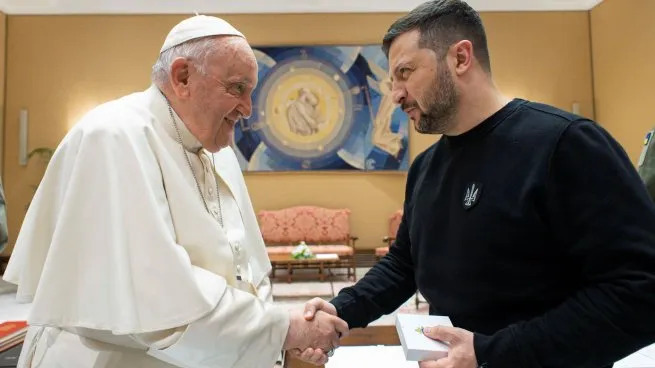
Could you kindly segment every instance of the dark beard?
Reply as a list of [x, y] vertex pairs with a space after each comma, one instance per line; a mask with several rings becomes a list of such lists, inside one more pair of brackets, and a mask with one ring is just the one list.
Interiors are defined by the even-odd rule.
[[428, 104], [427, 111], [421, 114], [419, 121], [414, 124], [417, 131], [424, 134], [444, 134], [447, 130], [453, 126], [456, 113], [457, 113], [457, 104], [458, 96], [450, 71], [444, 63], [443, 66], [435, 77], [436, 81], [432, 85], [437, 87], [427, 95], [425, 100]]

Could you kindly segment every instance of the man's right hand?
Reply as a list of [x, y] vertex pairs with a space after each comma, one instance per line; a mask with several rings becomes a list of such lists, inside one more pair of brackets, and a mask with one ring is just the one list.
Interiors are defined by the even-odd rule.
[[335, 306], [321, 298], [315, 298], [307, 302], [306, 302], [304, 310], [304, 316], [307, 321], [311, 321], [318, 310], [327, 313], [337, 317], [337, 312]]
[[290, 312], [290, 323], [289, 327], [283, 348], [284, 350], [297, 349], [303, 351], [308, 348], [319, 349], [323, 351], [329, 351], [339, 346], [339, 337], [347, 335], [349, 330], [347, 323], [334, 315], [319, 311], [315, 313], [313, 320], [306, 320], [300, 310]]
[[[319, 366], [324, 364], [328, 361], [327, 350], [309, 347], [303, 350], [301, 349], [294, 349], [290, 351], [293, 356], [305, 362]], [[335, 306], [321, 298], [315, 298], [305, 303], [304, 314], [305, 320], [312, 321], [317, 313], [322, 312], [329, 314], [336, 317], [337, 313]], [[345, 337], [346, 333], [341, 332], [339, 337]], [[338, 344], [333, 347], [336, 348]]]

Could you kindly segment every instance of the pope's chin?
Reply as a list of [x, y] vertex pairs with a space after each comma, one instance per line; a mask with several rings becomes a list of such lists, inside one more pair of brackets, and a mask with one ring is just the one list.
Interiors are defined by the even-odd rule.
[[203, 148], [210, 152], [215, 153], [226, 147], [230, 146], [233, 140], [235, 123], [228, 120], [224, 119], [223, 124], [219, 129], [213, 140], [210, 145], [203, 145]]

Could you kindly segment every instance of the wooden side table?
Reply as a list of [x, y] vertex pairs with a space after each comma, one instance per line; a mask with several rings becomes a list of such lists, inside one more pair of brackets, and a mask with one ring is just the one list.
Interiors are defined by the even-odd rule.
[[318, 269], [318, 274], [317, 275], [320, 281], [325, 281], [326, 270], [342, 266], [342, 260], [336, 255], [333, 257], [326, 257], [323, 254], [321, 257], [305, 259], [295, 259], [289, 254], [273, 254], [269, 256], [272, 266], [271, 279], [274, 279], [276, 270], [281, 270], [283, 269], [287, 271], [287, 282], [291, 283], [291, 277], [295, 269]]

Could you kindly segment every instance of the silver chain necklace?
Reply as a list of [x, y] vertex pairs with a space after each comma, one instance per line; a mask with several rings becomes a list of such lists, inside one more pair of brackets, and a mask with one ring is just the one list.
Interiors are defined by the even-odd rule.
[[[184, 146], [182, 140], [180, 132], [175, 118], [170, 103], [164, 95], [165, 102], [166, 101], [170, 117], [177, 134], [178, 142], [180, 145], [184, 154], [185, 159], [192, 174], [199, 194], [202, 200], [204, 206], [207, 212], [211, 214], [204, 196], [203, 195], [198, 180], [190, 162], [187, 151]], [[218, 220], [221, 227], [224, 227], [222, 209], [218, 183], [218, 178], [215, 177], [216, 193], [218, 201], [219, 211], [219, 216]], [[215, 168], [212, 161], [212, 170], [215, 171]]]

